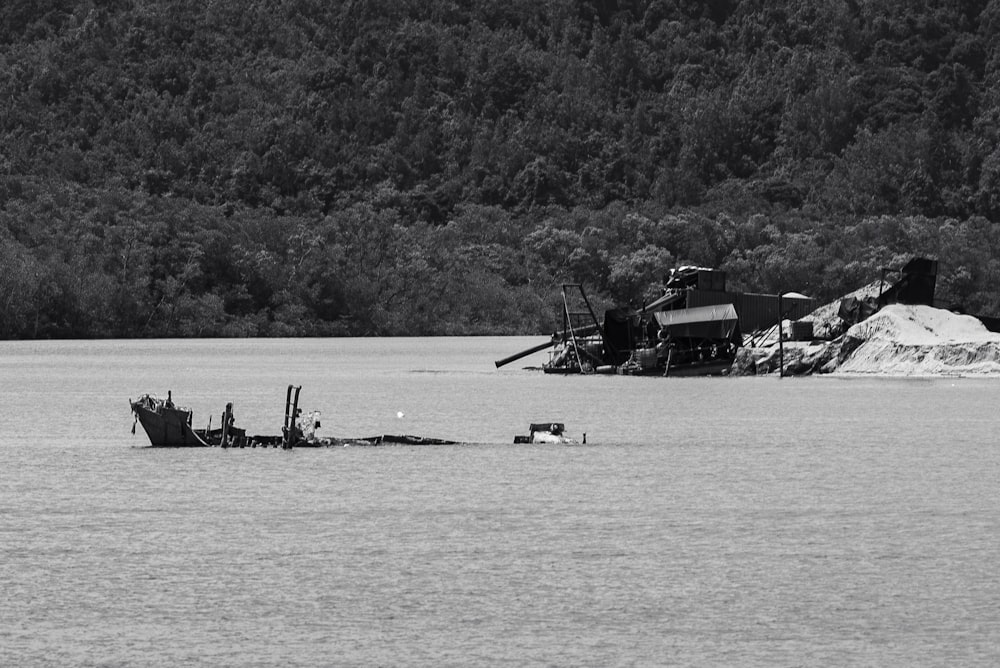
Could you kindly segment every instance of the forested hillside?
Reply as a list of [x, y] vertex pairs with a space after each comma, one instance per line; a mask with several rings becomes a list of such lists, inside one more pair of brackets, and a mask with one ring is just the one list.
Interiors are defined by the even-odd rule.
[[669, 266], [693, 263], [726, 269], [731, 287], [761, 291], [795, 290], [831, 298], [878, 276], [878, 269], [919, 253], [941, 259], [940, 294], [974, 312], [1000, 313], [1000, 0], [632, 0], [3, 0], [0, 11], [0, 338], [538, 333], [554, 329], [559, 282], [583, 282], [601, 303], [642, 303]]

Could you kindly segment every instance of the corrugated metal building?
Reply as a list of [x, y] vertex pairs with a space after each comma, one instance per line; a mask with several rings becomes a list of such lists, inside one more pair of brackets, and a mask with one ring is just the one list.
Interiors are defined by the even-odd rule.
[[[690, 290], [687, 295], [687, 308], [723, 304], [733, 304], [739, 317], [741, 331], [748, 333], [768, 328], [776, 324], [778, 320], [779, 296], [771, 294], [724, 292], [702, 290]], [[783, 319], [796, 320], [812, 312], [818, 305], [815, 299], [798, 296], [782, 297]]]

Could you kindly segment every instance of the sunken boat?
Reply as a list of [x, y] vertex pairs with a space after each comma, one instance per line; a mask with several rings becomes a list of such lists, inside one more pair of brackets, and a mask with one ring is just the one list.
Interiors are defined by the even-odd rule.
[[131, 409], [135, 419], [132, 430], [135, 434], [135, 423], [140, 424], [147, 435], [153, 447], [207, 447], [221, 442], [221, 429], [214, 433], [209, 429], [196, 429], [192, 427], [192, 409], [176, 406], [169, 391], [167, 399], [162, 399], [145, 393], [135, 401], [130, 400]]
[[233, 404], [228, 402], [221, 415], [220, 426], [213, 430], [211, 416], [205, 429], [193, 428], [193, 410], [175, 405], [170, 390], [165, 400], [146, 393], [129, 404], [135, 419], [132, 429], [134, 435], [136, 424], [141, 425], [153, 447], [169, 447], [174, 448], [191, 447], [254, 448], [280, 447], [286, 449], [309, 447], [402, 445], [454, 445], [457, 441], [405, 434], [399, 435], [388, 434], [351, 438], [320, 437], [316, 432], [321, 426], [319, 410], [304, 414], [299, 406], [300, 386], [289, 385], [286, 392], [284, 419], [280, 435], [248, 435], [246, 430], [235, 425]]

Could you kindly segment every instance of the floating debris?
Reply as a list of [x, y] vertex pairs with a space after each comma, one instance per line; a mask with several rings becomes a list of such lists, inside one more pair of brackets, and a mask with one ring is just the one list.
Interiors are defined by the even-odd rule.
[[[558, 422], [546, 422], [542, 423], [534, 423], [530, 424], [529, 435], [516, 435], [513, 442], [517, 444], [539, 443], [562, 444], [580, 444], [579, 442], [566, 436], [564, 423]], [[586, 432], [583, 436], [582, 444], [586, 444]]]

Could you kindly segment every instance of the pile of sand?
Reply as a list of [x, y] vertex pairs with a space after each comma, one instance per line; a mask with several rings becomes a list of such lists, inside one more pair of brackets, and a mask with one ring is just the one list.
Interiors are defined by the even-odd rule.
[[[783, 349], [785, 375], [806, 375], [814, 373], [861, 374], [903, 376], [968, 375], [1000, 375], [1000, 334], [991, 332], [977, 318], [927, 306], [894, 304], [885, 307], [867, 319], [847, 329], [844, 334], [830, 341], [786, 342]], [[776, 373], [782, 362], [776, 341], [756, 347], [741, 348], [731, 371], [734, 375], [754, 375]], [[820, 322], [834, 331], [847, 325], [835, 313], [836, 302], [814, 312], [814, 322]]]
[[989, 332], [977, 318], [927, 306], [894, 304], [887, 306], [869, 318], [849, 328], [841, 344], [836, 365], [830, 365], [823, 370], [840, 373], [894, 375], [965, 375], [1000, 374], [1000, 334]]
[[861, 301], [877, 299], [883, 289], [888, 287], [884, 282], [877, 280], [848, 294], [839, 299], [819, 307], [801, 320], [813, 322], [813, 331], [816, 338], [826, 340], [832, 340], [845, 333], [849, 325], [838, 315], [842, 299], [853, 298]]

